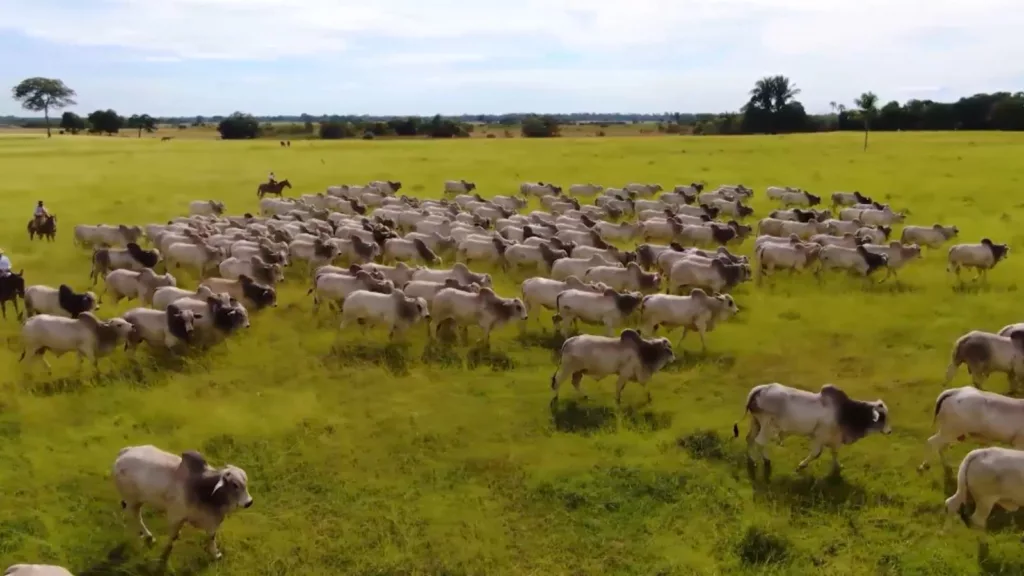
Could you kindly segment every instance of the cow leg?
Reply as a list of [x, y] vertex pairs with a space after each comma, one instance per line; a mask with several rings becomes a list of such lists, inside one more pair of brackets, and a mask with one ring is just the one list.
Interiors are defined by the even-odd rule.
[[[560, 365], [551, 378], [551, 388], [554, 393], [550, 402], [551, 408], [553, 411], [557, 405], [559, 388], [568, 375], [566, 372], [564, 365]], [[578, 387], [578, 382], [575, 374], [573, 374], [573, 384]]]
[[983, 385], [987, 379], [988, 375], [987, 369], [981, 366], [968, 364], [968, 370], [972, 377], [973, 384], [977, 389], [981, 390], [983, 389]]
[[143, 520], [141, 510], [142, 504], [137, 502], [127, 505], [126, 508], [131, 515], [138, 533], [139, 537], [143, 539], [147, 544], [152, 544], [155, 540], [155, 538], [145, 525]]
[[797, 470], [803, 470], [812, 461], [817, 459], [821, 455], [823, 448], [823, 443], [816, 438], [813, 438], [811, 442], [810, 453], [797, 465]]
[[[948, 439], [944, 437], [941, 430], [934, 435], [927, 439], [927, 443], [936, 453], [944, 469], [949, 467], [944, 458], [944, 450], [948, 445], [952, 444], [955, 439]], [[925, 459], [918, 468], [919, 473], [926, 470], [930, 467], [927, 457]]]
[[[706, 331], [706, 327], [704, 323], [700, 322], [696, 326], [698, 334], [700, 338], [702, 350], [702, 353], [706, 353], [707, 351], [705, 336]], [[684, 336], [685, 334], [685, 328], [684, 330]]]
[[218, 560], [222, 558], [222, 553], [220, 552], [216, 543], [216, 529], [211, 529], [207, 531], [208, 536], [207, 549], [208, 551], [215, 560]]
[[833, 468], [833, 473], [838, 474], [841, 469], [841, 466], [838, 459], [838, 446], [829, 446], [832, 458]]
[[169, 520], [168, 524], [170, 528], [169, 540], [162, 554], [163, 559], [166, 561], [170, 554], [174, 544], [178, 538], [181, 530], [185, 522], [185, 519], [174, 518]]
[[572, 384], [576, 391], [581, 397], [581, 398], [585, 400], [589, 397], [581, 391], [581, 381], [584, 374], [584, 371], [579, 371], [572, 374]]
[[992, 496], [979, 498], [975, 495], [976, 508], [974, 512], [970, 518], [971, 524], [976, 528], [983, 530], [986, 525], [987, 519], [998, 500], [991, 497]]
[[616, 403], [621, 405], [621, 394], [627, 382], [627, 378], [623, 375], [619, 375], [616, 385]]
[[2, 315], [3, 319], [7, 319], [6, 312], [6, 301], [0, 301], [0, 311], [2, 311]]

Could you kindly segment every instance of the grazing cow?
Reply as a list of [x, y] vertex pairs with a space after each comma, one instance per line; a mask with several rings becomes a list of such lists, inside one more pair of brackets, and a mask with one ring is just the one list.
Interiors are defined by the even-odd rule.
[[506, 250], [515, 244], [499, 236], [487, 237], [474, 237], [470, 236], [459, 242], [456, 251], [456, 258], [468, 264], [474, 261], [483, 261], [500, 264], [503, 268], [506, 264], [504, 255]]
[[695, 259], [684, 259], [673, 264], [669, 272], [666, 293], [678, 293], [684, 289], [701, 288], [712, 293], [717, 293], [730, 290], [742, 282], [750, 279], [750, 269], [747, 264], [739, 263], [730, 263], [726, 258], [716, 257], [707, 262]]
[[870, 252], [860, 245], [853, 249], [833, 245], [822, 247], [818, 256], [821, 266], [819, 271], [839, 269], [856, 272], [867, 279], [874, 271], [888, 266], [888, 255]]
[[[789, 435], [799, 435], [811, 438], [810, 453], [797, 466], [800, 471], [820, 456], [824, 447], [828, 447], [832, 453], [834, 473], [839, 471], [838, 450], [841, 445], [853, 443], [872, 432], [891, 433], [886, 404], [882, 400], [862, 401], [852, 399], [842, 390], [830, 384], [825, 384], [817, 394], [776, 383], [755, 386], [748, 394], [744, 415], [751, 414], [751, 427], [746, 437], [748, 448], [748, 463], [752, 469], [757, 457], [764, 462], [766, 479], [770, 474], [771, 466], [766, 449], [769, 442], [777, 438], [779, 442]], [[739, 435], [738, 422], [733, 429], [735, 438]]]
[[80, 313], [91, 312], [99, 308], [99, 303], [95, 293], [88, 291], [80, 294], [74, 292], [68, 285], [62, 284], [56, 289], [43, 285], [36, 285], [30, 286], [25, 290], [23, 299], [25, 304], [26, 316], [30, 317], [39, 314], [45, 314], [63, 317], [77, 318]]
[[522, 300], [518, 298], [503, 298], [498, 296], [489, 288], [482, 288], [477, 291], [466, 291], [453, 288], [444, 288], [436, 294], [431, 305], [432, 319], [436, 327], [434, 332], [440, 329], [442, 324], [449, 320], [463, 327], [463, 340], [468, 340], [468, 324], [478, 325], [483, 331], [483, 341], [488, 344], [491, 331], [513, 321], [526, 321], [527, 312]]
[[221, 277], [228, 279], [237, 279], [242, 275], [248, 276], [261, 284], [265, 284], [272, 287], [285, 280], [281, 264], [268, 264], [258, 256], [253, 256], [247, 260], [232, 257], [224, 260], [219, 264], [218, 269]]
[[868, 243], [870, 239], [864, 238], [859, 238], [853, 233], [846, 233], [840, 236], [835, 236], [827, 234], [816, 234], [810, 237], [811, 242], [824, 246], [841, 246], [847, 248], [854, 249], [859, 245]]
[[586, 184], [572, 184], [569, 189], [569, 194], [575, 196], [593, 197], [604, 192], [604, 186], [588, 183]]
[[224, 293], [208, 295], [203, 299], [203, 294], [209, 294], [208, 288], [200, 286], [197, 296], [181, 298], [173, 302], [180, 310], [189, 310], [195, 314], [196, 341], [212, 342], [216, 339], [218, 334], [229, 335], [242, 328], [249, 328], [250, 324], [247, 310], [240, 302]]
[[643, 183], [630, 183], [623, 187], [626, 192], [630, 192], [642, 197], [645, 196], [653, 196], [664, 189], [660, 184], [654, 183], [647, 184]]
[[93, 245], [124, 246], [130, 242], [137, 243], [143, 234], [142, 229], [138, 226], [129, 226], [123, 225], [113, 226], [102, 224], [96, 226], [86, 225], [77, 225], [74, 229], [74, 242], [79, 245]]
[[258, 311], [268, 307], [277, 307], [276, 289], [271, 286], [259, 283], [245, 274], [241, 274], [238, 278], [233, 280], [221, 278], [208, 278], [199, 285], [208, 287], [213, 293], [226, 293], [231, 297], [243, 303], [246, 308], [251, 308]]
[[887, 276], [893, 276], [898, 278], [897, 274], [897, 270], [910, 261], [921, 256], [921, 249], [917, 244], [904, 245], [897, 241], [893, 241], [887, 245], [866, 243], [862, 244], [865, 250], [878, 254], [884, 254], [887, 258]]
[[945, 501], [948, 518], [959, 514], [966, 524], [968, 520], [963, 510], [969, 498], [975, 501], [975, 509], [969, 520], [970, 524], [979, 529], [984, 529], [989, 515], [994, 507], [998, 505], [1009, 512], [1016, 512], [1024, 503], [1024, 493], [1020, 479], [1024, 474], [1024, 451], [997, 447], [974, 449], [966, 455], [960, 465], [957, 477], [957, 491]]
[[568, 257], [567, 251], [553, 249], [549, 243], [535, 245], [519, 244], [508, 247], [504, 255], [506, 263], [515, 268], [524, 267], [539, 267], [547, 270], [551, 270], [552, 266], [560, 259]]
[[476, 189], [476, 183], [464, 180], [448, 180], [444, 182], [444, 194], [466, 194]]
[[802, 210], [798, 208], [792, 208], [794, 209], [780, 210], [775, 210], [769, 213], [768, 217], [779, 220], [802, 222], [808, 222], [818, 220], [817, 214], [812, 210]]
[[661, 278], [658, 273], [645, 273], [636, 262], [629, 262], [624, 268], [616, 262], [613, 266], [604, 265], [588, 268], [584, 274], [583, 281], [591, 283], [602, 283], [620, 292], [628, 291], [646, 293], [659, 291]]
[[821, 201], [821, 197], [809, 193], [805, 191], [798, 191], [794, 192], [784, 192], [777, 198], [783, 206], [812, 206], [819, 205]]
[[1005, 334], [995, 334], [977, 330], [971, 331], [957, 339], [953, 346], [950, 363], [947, 369], [945, 384], [949, 384], [955, 376], [960, 364], [967, 364], [974, 386], [980, 389], [992, 372], [1001, 372], [1007, 374], [1011, 391], [1015, 391], [1021, 378], [1024, 377], [1024, 331], [1017, 331], [1011, 327], [1004, 328]]
[[[977, 439], [1008, 444], [1017, 449], [1024, 449], [1024, 401], [971, 387], [963, 387], [944, 390], [937, 396], [934, 413], [934, 422], [937, 426], [936, 433], [927, 440], [927, 444], [934, 450], [944, 468], [949, 468], [944, 455], [944, 448], [969, 436], [973, 439]], [[917, 470], [924, 471], [930, 467], [927, 456]]]
[[[597, 381], [614, 374], [618, 377], [616, 385], [616, 403], [621, 405], [621, 394], [627, 382], [636, 381], [647, 389], [647, 384], [653, 374], [675, 360], [671, 342], [666, 338], [645, 339], [635, 330], [625, 328], [617, 338], [592, 335], [577, 335], [566, 340], [560, 349], [558, 366], [550, 381], [553, 394], [550, 405], [553, 411], [557, 406], [559, 388], [563, 382], [571, 377], [571, 382], [578, 393], [583, 394], [579, 386], [583, 376], [588, 375]], [[652, 400], [648, 389], [648, 403]]]
[[872, 204], [873, 200], [869, 197], [864, 196], [858, 191], [852, 192], [834, 192], [831, 196], [832, 204], [832, 208], [854, 206], [858, 204]]
[[521, 288], [523, 296], [523, 301], [528, 313], [533, 309], [540, 307], [552, 310], [557, 310], [557, 300], [559, 293], [573, 289], [598, 293], [602, 293], [609, 288], [605, 285], [586, 283], [582, 282], [577, 276], [569, 276], [564, 281], [543, 277], [533, 277], [523, 281]]
[[175, 286], [161, 287], [155, 290], [152, 297], [152, 308], [159, 310], [166, 310], [168, 306], [174, 302], [183, 298], [194, 298], [203, 300], [216, 294], [207, 286], [201, 284], [195, 291], [193, 291]]
[[317, 273], [313, 287], [307, 291], [307, 295], [313, 294], [314, 298], [313, 313], [318, 312], [322, 300], [325, 299], [340, 306], [347, 297], [356, 291], [363, 290], [385, 294], [390, 294], [396, 286], [389, 280], [382, 280], [375, 278], [368, 272], [364, 270], [358, 270], [354, 274], [342, 273]]
[[878, 244], [883, 244], [887, 242], [891, 235], [891, 228], [886, 226], [872, 226], [870, 227], [861, 227], [855, 231], [855, 237], [863, 243]]
[[757, 232], [760, 235], [769, 235], [781, 237], [787, 237], [791, 234], [796, 234], [803, 240], [809, 239], [812, 235], [824, 232], [827, 227], [825, 224], [812, 219], [806, 222], [782, 220], [769, 217], [759, 220]]
[[609, 262], [601, 254], [594, 254], [587, 258], [563, 258], [556, 260], [552, 266], [550, 276], [556, 280], [563, 280], [570, 276], [575, 276], [582, 279], [590, 268], [602, 266], [621, 266], [621, 264]]
[[129, 340], [130, 348], [135, 349], [141, 342], [145, 342], [154, 347], [160, 347], [173, 348], [182, 342], [187, 344], [192, 338], [195, 320], [202, 318], [201, 314], [195, 314], [189, 310], [183, 310], [172, 304], [165, 310], [156, 310], [148, 308], [135, 308], [128, 311], [122, 317], [134, 327], [134, 333]]
[[401, 289], [395, 289], [389, 294], [385, 294], [363, 290], [356, 291], [346, 298], [342, 308], [342, 320], [339, 329], [343, 331], [355, 321], [365, 328], [368, 324], [383, 325], [390, 329], [389, 338], [393, 339], [413, 324], [421, 320], [427, 321], [429, 331], [430, 314], [427, 302], [421, 298], [409, 298]]
[[571, 289], [561, 292], [556, 299], [556, 314], [553, 321], [560, 327], [562, 334], [567, 334], [567, 328], [574, 325], [577, 320], [594, 325], [603, 325], [609, 335], [629, 319], [641, 304], [643, 295], [639, 293], [618, 292], [610, 288], [605, 288], [601, 294], [587, 290]]
[[145, 268], [139, 272], [124, 269], [112, 271], [105, 276], [105, 288], [97, 303], [101, 303], [104, 295], [111, 294], [115, 305], [123, 299], [138, 299], [142, 304], [149, 305], [152, 301], [153, 293], [159, 288], [167, 286], [173, 287], [177, 285], [175, 277], [168, 273], [161, 275], [156, 274], [151, 268]]
[[221, 468], [212, 468], [199, 452], [188, 450], [179, 456], [150, 445], [126, 447], [120, 450], [112, 468], [112, 476], [121, 501], [122, 508], [130, 513], [140, 537], [151, 543], [155, 539], [143, 522], [141, 508], [146, 505], [165, 512], [170, 533], [163, 557], [167, 559], [183, 526], [187, 523], [207, 533], [207, 550], [215, 560], [223, 557], [216, 544], [216, 533], [225, 518], [236, 509], [252, 507], [253, 499], [248, 491], [248, 476], [242, 468], [229, 464]]
[[535, 196], [540, 198], [547, 196], [560, 195], [562, 188], [551, 183], [537, 182], [525, 182], [520, 185], [520, 193], [524, 196]]
[[23, 275], [24, 271], [22, 270], [16, 273], [12, 271], [8, 274], [0, 275], [0, 311], [2, 311], [3, 318], [6, 319], [6, 305], [8, 301], [12, 302], [16, 313], [20, 320], [23, 313], [19, 310], [18, 303], [18, 297], [25, 301], [25, 283]]
[[467, 292], [480, 292], [480, 287], [477, 283], [465, 285], [452, 278], [450, 278], [442, 282], [438, 282], [419, 280], [410, 281], [401, 287], [402, 291], [410, 298], [423, 298], [427, 303], [429, 308], [432, 308], [434, 298], [441, 290], [448, 289], [452, 289]]
[[766, 244], [761, 246], [756, 253], [759, 263], [759, 280], [770, 273], [777, 269], [785, 269], [791, 271], [801, 271], [810, 267], [817, 259], [822, 248], [819, 244], [797, 243], [790, 243], [786, 244]]
[[160, 260], [160, 254], [158, 250], [144, 250], [137, 244], [132, 242], [127, 244], [127, 249], [99, 248], [94, 251], [92, 259], [92, 268], [90, 276], [93, 285], [95, 285], [99, 277], [111, 271], [124, 269], [139, 272], [146, 268], [154, 268]]
[[973, 268], [978, 271], [975, 280], [981, 278], [987, 281], [987, 271], [993, 267], [1008, 256], [1010, 248], [1007, 244], [996, 244], [987, 238], [983, 238], [979, 244], [958, 244], [950, 247], [948, 253], [948, 262], [947, 271], [955, 272], [959, 279], [961, 268]]
[[386, 195], [391, 196], [395, 195], [402, 187], [402, 183], [399, 181], [379, 180], [370, 182], [368, 186], [371, 188], [375, 189]]
[[424, 241], [418, 238], [406, 239], [408, 238], [391, 238], [386, 241], [383, 247], [383, 258], [388, 261], [412, 261], [421, 262], [428, 265], [435, 265], [441, 263], [440, 258], [428, 247]]
[[901, 233], [901, 242], [905, 244], [909, 244], [913, 243], [935, 249], [940, 247], [944, 243], [957, 237], [959, 232], [958, 226], [944, 226], [940, 224], [935, 224], [931, 227], [919, 226], [908, 226], [904, 227]]
[[71, 572], [62, 567], [54, 565], [32, 564], [16, 564], [8, 567], [3, 574], [3, 576], [74, 576]]
[[189, 203], [189, 215], [210, 216], [221, 216], [225, 210], [225, 206], [223, 202], [212, 200], [196, 200]]
[[41, 360], [50, 372], [51, 367], [44, 357], [45, 352], [49, 351], [58, 357], [69, 352], [77, 352], [79, 357], [79, 369], [81, 369], [85, 359], [91, 360], [98, 372], [98, 359], [107, 355], [115, 349], [120, 341], [125, 341], [134, 335], [134, 328], [130, 323], [119, 317], [103, 322], [90, 312], [81, 312], [74, 319], [47, 314], [38, 314], [28, 319], [22, 327], [22, 339], [23, 351], [19, 360], [23, 361], [27, 356], [30, 363], [36, 360]]
[[688, 296], [662, 294], [648, 295], [642, 300], [640, 310], [640, 333], [653, 335], [660, 326], [670, 329], [682, 326], [683, 331], [676, 345], [680, 345], [690, 329], [697, 331], [701, 341], [702, 351], [706, 351], [705, 333], [712, 331], [717, 323], [725, 321], [740, 311], [731, 296], [718, 294], [710, 296], [701, 288], [693, 288]]
[[732, 201], [716, 200], [713, 205], [719, 213], [728, 215], [732, 217], [741, 219], [753, 215], [754, 209], [745, 205], [739, 199]]
[[208, 271], [217, 267], [225, 257], [225, 250], [205, 243], [196, 244], [186, 243], [174, 243], [169, 246], [166, 252], [165, 259], [168, 267], [173, 264], [176, 269], [183, 266], [198, 272], [200, 278], [204, 278]]

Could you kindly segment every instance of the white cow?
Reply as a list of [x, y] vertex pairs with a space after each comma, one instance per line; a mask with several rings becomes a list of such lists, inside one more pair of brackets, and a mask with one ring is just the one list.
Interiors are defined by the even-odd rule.
[[445, 321], [450, 320], [463, 327], [463, 338], [468, 340], [468, 325], [478, 325], [483, 331], [483, 341], [488, 343], [491, 331], [513, 321], [526, 321], [527, 313], [522, 300], [518, 298], [500, 298], [489, 288], [482, 288], [477, 291], [466, 291], [453, 288], [444, 288], [436, 294], [431, 305], [432, 319], [436, 326], [435, 333]]
[[[776, 383], [755, 386], [748, 394], [744, 415], [751, 415], [751, 427], [746, 437], [748, 448], [748, 463], [753, 468], [756, 458], [763, 460], [766, 479], [770, 474], [771, 467], [766, 449], [769, 442], [776, 440], [780, 442], [789, 434], [811, 437], [810, 453], [799, 464], [797, 469], [802, 470], [812, 461], [818, 458], [825, 447], [831, 449], [834, 471], [839, 471], [838, 450], [841, 445], [853, 443], [872, 432], [891, 433], [887, 407], [882, 400], [862, 401], [852, 399], [840, 389], [830, 384], [825, 384], [817, 394]], [[734, 436], [739, 437], [738, 422], [734, 427]]]
[[189, 215], [206, 216], [219, 216], [223, 214], [225, 210], [225, 206], [223, 202], [212, 200], [196, 200], [189, 203]]
[[132, 349], [143, 341], [154, 347], [160, 347], [173, 348], [181, 342], [188, 344], [192, 338], [195, 320], [202, 318], [201, 314], [198, 315], [189, 310], [183, 310], [172, 304], [164, 310], [156, 310], [148, 308], [135, 308], [126, 312], [122, 317], [134, 327], [134, 333], [130, 341]]
[[151, 303], [153, 294], [157, 288], [168, 286], [176, 286], [177, 282], [174, 276], [169, 273], [158, 275], [150, 268], [146, 268], [139, 272], [128, 270], [115, 270], [107, 274], [105, 278], [105, 289], [99, 298], [101, 303], [103, 295], [112, 295], [115, 305], [123, 299], [137, 299], [142, 303], [147, 305]]
[[643, 299], [640, 309], [640, 333], [653, 335], [660, 326], [668, 328], [682, 327], [683, 331], [676, 345], [680, 345], [690, 329], [697, 331], [701, 342], [702, 350], [706, 351], [705, 334], [713, 330], [716, 324], [730, 318], [740, 311], [731, 296], [718, 294], [710, 296], [701, 288], [693, 288], [688, 296], [661, 294], [648, 295]]
[[222, 556], [216, 544], [216, 533], [225, 518], [239, 508], [249, 508], [254, 502], [247, 488], [249, 478], [243, 469], [230, 464], [218, 469], [210, 467], [202, 455], [194, 451], [185, 451], [179, 456], [149, 445], [127, 447], [120, 450], [112, 468], [112, 476], [124, 509], [131, 515], [140, 536], [151, 543], [155, 539], [142, 520], [141, 510], [144, 505], [166, 512], [170, 535], [163, 556], [168, 557], [182, 527], [187, 523], [207, 533], [207, 550], [216, 560]]
[[[929, 447], [934, 450], [944, 468], [949, 468], [943, 452], [946, 447], [967, 437], [993, 442], [1008, 444], [1017, 449], [1024, 449], [1024, 400], [1009, 397], [968, 387], [943, 390], [936, 399], [933, 422], [937, 425], [936, 433], [927, 440]], [[927, 457], [919, 467], [920, 472], [930, 467]]]
[[950, 247], [947, 258], [948, 262], [947, 271], [955, 272], [959, 279], [961, 268], [974, 268], [978, 273], [975, 279], [980, 278], [987, 280], [987, 271], [993, 267], [1008, 256], [1010, 248], [1007, 244], [997, 244], [985, 237], [979, 244], [958, 244]]
[[905, 244], [917, 244], [921, 246], [926, 246], [933, 249], [938, 248], [944, 243], [957, 237], [959, 233], [957, 226], [944, 226], [940, 224], [935, 224], [931, 227], [921, 226], [908, 226], [904, 227], [901, 233], [901, 242]]
[[[570, 378], [575, 390], [582, 395], [580, 384], [583, 376], [587, 375], [598, 381], [613, 374], [618, 377], [616, 385], [616, 402], [621, 404], [621, 394], [627, 382], [634, 381], [647, 388], [647, 383], [654, 374], [675, 359], [671, 344], [667, 338], [645, 339], [633, 329], [622, 330], [620, 337], [607, 337], [592, 335], [577, 335], [566, 340], [560, 350], [557, 371], [552, 375], [551, 384], [553, 395], [551, 401], [552, 410], [557, 406], [559, 388], [564, 381]], [[648, 389], [648, 402], [652, 399]]]
[[384, 294], [362, 290], [351, 293], [342, 306], [342, 321], [339, 328], [343, 331], [351, 324], [357, 322], [365, 328], [369, 324], [386, 326], [390, 329], [389, 338], [393, 339], [415, 323], [423, 320], [427, 322], [429, 329], [430, 315], [428, 304], [424, 299], [407, 297], [402, 290], [396, 289], [389, 294]]
[[22, 327], [22, 339], [23, 351], [19, 360], [24, 360], [27, 356], [30, 363], [41, 359], [49, 372], [52, 368], [43, 356], [48, 350], [58, 357], [69, 352], [77, 352], [79, 359], [79, 369], [83, 366], [85, 359], [91, 360], [98, 372], [98, 359], [113, 352], [120, 341], [125, 341], [134, 334], [134, 328], [130, 323], [118, 317], [107, 321], [101, 321], [90, 312], [83, 312], [75, 319], [45, 314], [36, 315], [28, 319]]
[[587, 290], [571, 289], [561, 292], [556, 299], [556, 309], [555, 324], [560, 326], [563, 335], [567, 333], [569, 327], [574, 325], [577, 320], [594, 325], [603, 325], [608, 335], [627, 321], [639, 307], [642, 301], [643, 295], [639, 293], [621, 293], [607, 287], [603, 292], [597, 293]]

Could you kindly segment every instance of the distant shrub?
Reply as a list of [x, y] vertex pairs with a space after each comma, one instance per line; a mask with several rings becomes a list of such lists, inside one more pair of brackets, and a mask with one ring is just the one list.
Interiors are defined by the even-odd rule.
[[367, 131], [362, 135], [362, 139], [365, 140], [374, 140], [375, 136], [373, 132]]
[[603, 137], [606, 135], [605, 132], [606, 131], [601, 130], [599, 131], [598, 131], [596, 135], [599, 137]]
[[351, 123], [339, 121], [328, 121], [320, 124], [319, 133], [320, 138], [325, 139], [337, 139], [350, 138], [354, 137], [356, 133], [355, 128]]
[[496, 134], [490, 133], [489, 132], [486, 136], [486, 138], [491, 139], [496, 138]]
[[218, 125], [217, 129], [223, 139], [250, 139], [255, 138], [260, 135], [261, 129], [258, 121], [251, 115], [239, 112], [235, 112], [230, 116], [222, 120]]
[[524, 118], [521, 128], [521, 132], [524, 137], [531, 138], [556, 137], [560, 135], [558, 120], [551, 116], [543, 116], [531, 115]]

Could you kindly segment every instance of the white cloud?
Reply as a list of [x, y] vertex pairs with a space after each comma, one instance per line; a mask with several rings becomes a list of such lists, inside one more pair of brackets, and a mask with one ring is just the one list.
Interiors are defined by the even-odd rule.
[[[0, 10], [0, 28], [65, 45], [112, 47], [137, 51], [137, 58], [157, 62], [200, 60], [262, 61], [284, 58], [320, 58], [326, 76], [343, 76], [346, 83], [373, 82], [379, 67], [403, 69], [403, 86], [466, 86], [482, 96], [493, 87], [528, 89], [571, 96], [604, 109], [647, 103], [655, 109], [717, 110], [737, 107], [753, 79], [766, 74], [785, 73], [804, 89], [801, 99], [812, 109], [826, 109], [828, 100], [851, 100], [854, 95], [870, 88], [886, 99], [925, 93], [937, 85], [957, 93], [1014, 87], [1008, 84], [1024, 73], [1024, 45], [1017, 32], [1024, 24], [1019, 0], [780, 0], [395, 0], [38, 0], [3, 0]], [[356, 77], [339, 70], [358, 68]]]

